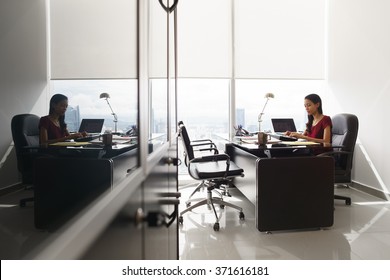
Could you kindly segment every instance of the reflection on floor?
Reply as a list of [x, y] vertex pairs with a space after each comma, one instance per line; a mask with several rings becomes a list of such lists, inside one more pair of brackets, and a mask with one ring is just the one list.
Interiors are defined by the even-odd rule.
[[[255, 226], [254, 207], [236, 188], [231, 191], [233, 196], [226, 199], [244, 208], [245, 220], [240, 221], [236, 210], [227, 207], [223, 210], [216, 209], [221, 214], [220, 231], [214, 232], [215, 215], [205, 205], [185, 214], [183, 225], [179, 227], [179, 259], [184, 260], [217, 259], [244, 260], [264, 259], [271, 260], [326, 260], [337, 259], [370, 260], [390, 260], [390, 202], [384, 201], [353, 189], [336, 188], [335, 193], [350, 196], [352, 200], [352, 206], [346, 206], [343, 201], [335, 200], [334, 225], [330, 228], [319, 230], [303, 230], [274, 232], [270, 234], [259, 232]], [[181, 210], [185, 207], [185, 200], [192, 190], [190, 188], [181, 190], [182, 195]], [[199, 197], [205, 196], [205, 192], [195, 194]]]
[[[222, 211], [217, 207], [217, 211], [221, 216], [219, 233], [213, 230], [215, 218], [212, 212], [203, 206], [185, 214], [183, 226], [179, 226], [179, 256], [181, 260], [223, 259], [238, 260], [250, 260], [261, 259], [274, 260], [317, 259], [390, 260], [390, 202], [384, 201], [353, 189], [336, 189], [336, 194], [347, 195], [352, 198], [352, 206], [347, 206], [341, 201], [335, 201], [334, 224], [331, 228], [320, 230], [305, 230], [274, 232], [270, 234], [260, 232], [255, 228], [254, 206], [234, 188], [231, 192], [233, 196], [226, 199], [244, 208], [245, 221], [239, 221], [238, 211], [227, 207]], [[23, 259], [35, 246], [49, 237], [51, 233], [35, 229], [33, 223], [33, 204], [28, 204], [24, 209], [18, 206], [19, 198], [32, 196], [32, 191], [25, 191], [0, 197], [0, 259]], [[182, 190], [181, 210], [185, 207], [184, 201], [193, 190], [190, 188]], [[194, 195], [201, 198], [206, 194], [202, 192]]]
[[33, 190], [22, 190], [17, 192], [5, 195], [0, 197], [0, 259], [21, 259], [34, 249], [36, 245], [45, 240], [51, 233], [39, 230], [34, 227], [34, 219], [33, 202], [28, 202], [24, 208], [19, 207], [19, 200], [22, 198], [33, 197]]

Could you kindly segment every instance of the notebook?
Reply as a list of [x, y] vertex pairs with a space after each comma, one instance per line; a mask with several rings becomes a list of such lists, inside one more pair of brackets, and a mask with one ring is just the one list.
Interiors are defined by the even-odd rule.
[[273, 118], [271, 120], [273, 127], [275, 133], [283, 133], [287, 131], [295, 132], [297, 131], [296, 128], [294, 121], [292, 118]]

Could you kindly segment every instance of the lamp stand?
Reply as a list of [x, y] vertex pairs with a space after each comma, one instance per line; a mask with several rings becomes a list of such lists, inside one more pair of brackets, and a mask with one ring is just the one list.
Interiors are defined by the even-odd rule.
[[108, 98], [105, 98], [108, 105], [111, 111], [114, 118], [114, 133], [112, 134], [118, 134], [117, 131], [117, 126], [118, 118], [116, 114], [113, 110], [108, 100]]

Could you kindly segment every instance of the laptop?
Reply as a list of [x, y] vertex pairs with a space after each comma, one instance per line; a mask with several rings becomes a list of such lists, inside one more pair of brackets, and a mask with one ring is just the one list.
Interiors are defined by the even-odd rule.
[[291, 137], [283, 134], [287, 131], [296, 132], [296, 127], [293, 119], [291, 118], [273, 118], [275, 119], [271, 119], [271, 120], [273, 127], [275, 133], [270, 136], [273, 137], [282, 141], [297, 141], [298, 139], [294, 137]]
[[86, 132], [89, 134], [100, 134], [102, 130], [103, 127], [104, 119], [82, 119], [78, 132]]
[[292, 118], [273, 118], [271, 120], [273, 127], [274, 132], [278, 134], [282, 134], [286, 132], [287, 131], [295, 132], [297, 131], [296, 128], [294, 121]]
[[86, 132], [88, 136], [75, 139], [76, 142], [88, 142], [93, 140], [99, 137], [101, 133], [103, 127], [104, 119], [82, 119], [78, 132]]

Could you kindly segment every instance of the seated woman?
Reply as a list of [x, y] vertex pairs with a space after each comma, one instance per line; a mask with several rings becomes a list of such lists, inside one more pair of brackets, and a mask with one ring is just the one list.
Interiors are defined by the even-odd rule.
[[56, 94], [51, 97], [50, 103], [50, 107], [48, 116], [41, 117], [39, 124], [40, 136], [40, 144], [47, 144], [59, 142], [86, 136], [86, 132], [80, 133], [76, 133], [70, 134], [67, 129], [67, 126], [65, 122], [65, 113], [67, 109], [68, 105], [68, 98], [64, 95], [60, 94]]
[[287, 131], [286, 134], [293, 137], [307, 140], [313, 142], [322, 143], [325, 148], [320, 148], [313, 150], [314, 154], [318, 154], [327, 151], [331, 150], [330, 146], [332, 139], [332, 122], [330, 117], [323, 114], [322, 105], [322, 101], [320, 97], [316, 94], [310, 94], [305, 97], [304, 101], [304, 105], [306, 110], [308, 114], [308, 121], [306, 125], [306, 131], [302, 134], [297, 132], [293, 132]]

